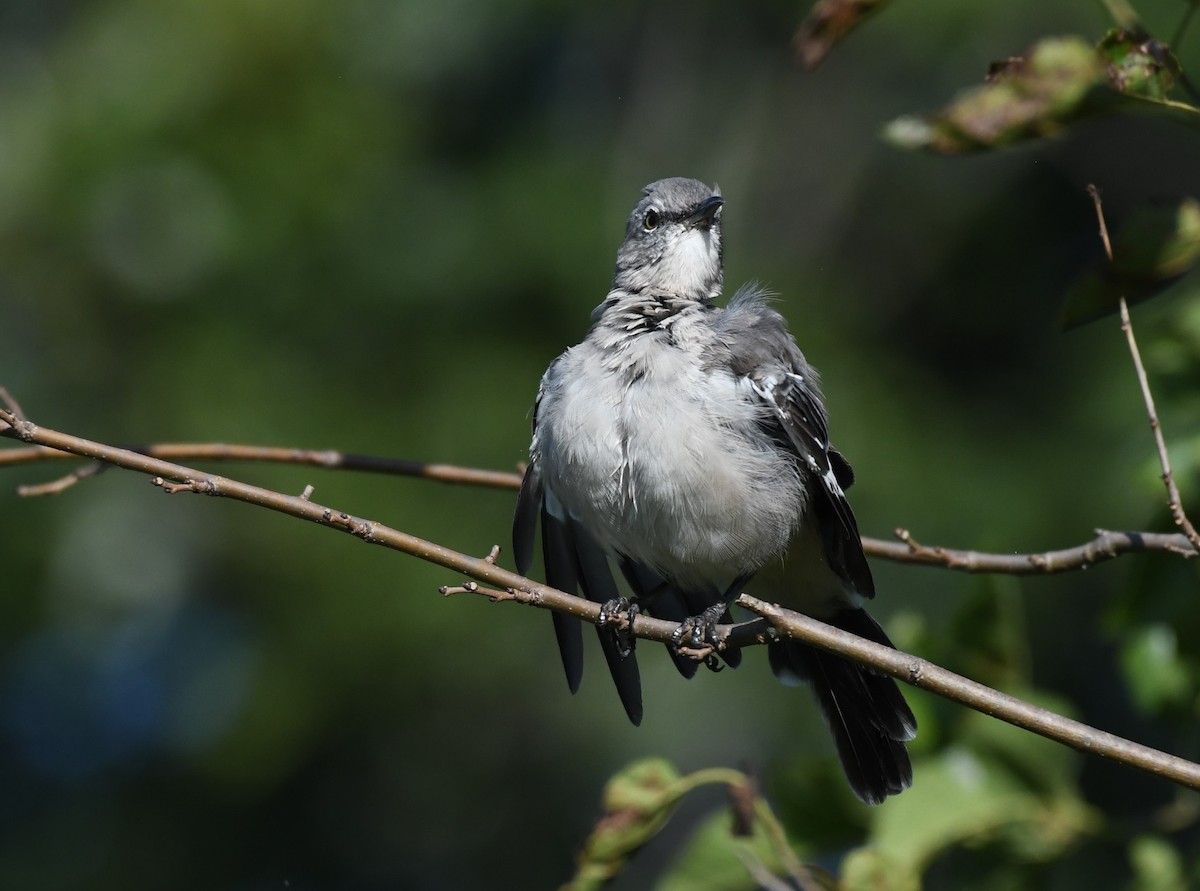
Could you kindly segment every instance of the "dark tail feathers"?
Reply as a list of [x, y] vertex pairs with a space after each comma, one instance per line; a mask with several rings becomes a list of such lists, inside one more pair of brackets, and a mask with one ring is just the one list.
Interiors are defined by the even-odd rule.
[[[842, 767], [855, 794], [867, 804], [875, 805], [909, 787], [912, 780], [912, 768], [905, 744], [916, 736], [916, 722], [895, 681], [859, 665], [793, 640], [786, 640], [768, 645], [769, 657], [773, 672], [784, 682], [801, 680], [811, 685], [834, 740]], [[828, 621], [837, 627], [881, 644], [893, 646], [879, 625], [862, 608], [841, 612]]]

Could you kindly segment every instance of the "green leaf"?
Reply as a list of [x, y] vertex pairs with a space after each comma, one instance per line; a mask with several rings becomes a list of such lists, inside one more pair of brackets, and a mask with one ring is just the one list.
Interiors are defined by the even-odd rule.
[[1100, 56], [1107, 64], [1109, 82], [1120, 93], [1156, 100], [1163, 100], [1181, 74], [1180, 64], [1168, 46], [1152, 38], [1142, 29], [1112, 29], [1097, 46]]
[[[755, 891], [760, 887], [746, 867], [747, 858], [763, 867], [773, 875], [782, 876], [787, 874], [787, 869], [761, 821], [756, 821], [751, 837], [741, 837], [735, 834], [732, 818], [727, 811], [712, 816], [700, 825], [669, 871], [655, 887], [655, 891]], [[807, 867], [808, 875], [822, 888], [836, 889], [836, 882], [826, 874], [812, 867]]]
[[1153, 712], [1173, 703], [1184, 701], [1189, 695], [1191, 686], [1188, 670], [1179, 658], [1177, 637], [1173, 628], [1164, 624], [1153, 624], [1135, 630], [1125, 642], [1121, 651], [1121, 662], [1124, 674], [1135, 699], [1143, 709]]
[[727, 812], [713, 815], [699, 826], [675, 862], [655, 887], [656, 891], [753, 891], [758, 886], [736, 855], [737, 842], [732, 833], [731, 817]]
[[1168, 841], [1158, 836], [1143, 835], [1134, 839], [1130, 845], [1129, 858], [1135, 874], [1135, 880], [1131, 887], [1132, 891], [1186, 891], [1188, 884], [1180, 854]]
[[[1001, 841], [1016, 859], [1044, 861], [1060, 855], [1082, 835], [1096, 830], [1097, 816], [1082, 800], [1071, 795], [1035, 793], [1017, 771], [994, 756], [983, 756], [964, 747], [953, 747], [940, 756], [915, 765], [913, 787], [878, 810], [870, 852], [859, 854], [842, 865], [845, 888], [916, 888], [915, 880], [933, 859], [952, 846]], [[871, 876], [887, 875], [887, 884], [872, 884]]]
[[676, 768], [667, 759], [649, 758], [632, 763], [611, 778], [605, 788], [603, 799], [606, 811], [610, 813], [627, 812], [643, 815], [655, 813], [675, 802], [674, 786], [681, 778]]
[[563, 891], [588, 891], [600, 888], [620, 872], [628, 858], [657, 834], [667, 822], [685, 789], [676, 768], [665, 759], [651, 758], [633, 763], [610, 779], [604, 791], [604, 813], [597, 822], [581, 853], [576, 874]]
[[664, 827], [682, 797], [702, 785], [717, 783], [730, 788], [734, 822], [728, 812], [719, 823], [721, 829], [705, 842], [700, 884], [695, 884], [696, 876], [690, 869], [678, 872], [680, 884], [667, 886], [677, 890], [698, 887], [735, 891], [756, 887], [749, 870], [752, 866], [783, 875], [801, 868], [781, 826], [765, 800], [755, 792], [755, 783], [742, 772], [714, 767], [681, 777], [670, 761], [650, 757], [630, 765], [607, 782], [604, 796], [605, 810], [583, 849], [576, 874], [562, 891], [594, 891], [603, 887], [623, 869], [626, 862]]
[[1144, 210], [1135, 215], [1116, 234], [1112, 242], [1113, 258], [1085, 272], [1068, 293], [1063, 315], [1063, 327], [1068, 329], [1116, 312], [1122, 297], [1131, 305], [1147, 300], [1165, 290], [1200, 260], [1200, 202], [1189, 197], [1178, 205]]
[[875, 847], [863, 847], [850, 852], [843, 860], [841, 870], [841, 891], [920, 891], [922, 885], [919, 871], [911, 865], [899, 866]]
[[964, 749], [955, 747], [941, 756], [915, 765], [913, 786], [881, 809], [872, 835], [873, 845], [900, 872], [917, 876], [934, 856], [948, 846], [979, 836], [1013, 820], [1032, 819], [1039, 807], [1036, 798], [1020, 786], [1008, 772]]

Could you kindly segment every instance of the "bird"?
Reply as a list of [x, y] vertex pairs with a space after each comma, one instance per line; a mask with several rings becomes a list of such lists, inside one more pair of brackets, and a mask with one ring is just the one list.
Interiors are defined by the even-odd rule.
[[[719, 307], [723, 287], [722, 194], [697, 180], [675, 176], [647, 184], [628, 219], [610, 291], [593, 312], [586, 337], [553, 360], [539, 383], [529, 457], [512, 524], [517, 571], [528, 574], [540, 525], [546, 582], [603, 604], [598, 633], [611, 676], [629, 719], [639, 725], [643, 712], [640, 676], [631, 636], [612, 621], [624, 608], [681, 623], [670, 655], [686, 678], [700, 665], [679, 643], [707, 641], [733, 600], [745, 589], [877, 643], [893, 646], [884, 631], [863, 607], [876, 591], [847, 492], [855, 480], [850, 463], [830, 444], [827, 414], [818, 379], [763, 286], [750, 282]], [[912, 768], [906, 745], [916, 735], [916, 719], [892, 678], [793, 639], [781, 638], [767, 644], [770, 667], [783, 682], [811, 686], [852, 791], [873, 806], [911, 786]], [[578, 690], [584, 665], [581, 621], [555, 612], [552, 616], [569, 689]], [[621, 596], [611, 568], [617, 565], [633, 597]], [[725, 650], [721, 658], [736, 666], [741, 651]]]

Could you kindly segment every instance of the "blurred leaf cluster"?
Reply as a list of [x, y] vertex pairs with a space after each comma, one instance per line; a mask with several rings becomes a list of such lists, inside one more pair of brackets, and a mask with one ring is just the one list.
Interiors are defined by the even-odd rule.
[[[624, 218], [643, 183], [671, 174], [719, 181], [726, 198], [727, 282], [763, 281], [823, 377], [835, 440], [856, 467], [855, 509], [868, 535], [903, 526], [942, 545], [1023, 552], [1078, 543], [1094, 528], [1170, 529], [1138, 390], [1113, 319], [1060, 333], [1068, 291], [1105, 266], [1086, 184], [1100, 185], [1114, 233], [1125, 231], [1155, 294], [1134, 314], [1184, 498], [1200, 490], [1200, 310], [1192, 250], [1200, 148], [1188, 75], [1200, 69], [1194, 41], [1165, 39], [1194, 5], [1156, 0], [1113, 22], [1092, 2], [928, 3], [849, 4], [854, 32], [809, 75], [796, 70], [787, 40], [804, 10], [778, 3], [583, 4], [278, 0], [100, 0], [77, 4], [11, 0], [0, 9], [0, 379], [36, 421], [108, 442], [225, 441], [347, 450], [505, 469], [523, 460], [536, 381], [551, 358], [579, 339], [607, 288]], [[0, 493], [0, 886], [33, 889], [556, 887], [589, 848], [602, 786], [624, 766], [654, 758], [665, 785], [726, 765], [748, 765], [813, 881], [848, 888], [1180, 889], [1200, 884], [1200, 801], [1148, 776], [1076, 754], [916, 692], [915, 787], [871, 812], [847, 791], [812, 702], [772, 681], [762, 659], [684, 684], [663, 653], [645, 653], [646, 721], [628, 727], [597, 659], [573, 699], [562, 684], [548, 619], [533, 611], [435, 595], [447, 574], [281, 518], [210, 499], [168, 499], [141, 480], [115, 471], [40, 501]], [[1200, 606], [1194, 562], [1137, 555], [1071, 576], [1015, 581], [877, 564], [878, 613], [901, 648], [1120, 734], [1196, 760]], [[755, 866], [787, 875], [777, 838], [735, 837], [723, 791], [707, 784], [644, 809], [640, 832], [616, 845], [614, 888], [750, 888]], [[230, 475], [318, 499], [472, 554], [506, 541], [512, 494], [297, 469], [231, 466]], [[878, 138], [881, 123], [907, 114], [907, 144], [969, 153], [901, 152]], [[940, 113], [914, 118], [1022, 47], [1032, 48]], [[1171, 209], [1173, 254], [1140, 218], [1154, 204]], [[58, 466], [5, 472], [8, 486], [57, 474]]]
[[1167, 98], [1183, 71], [1170, 48], [1138, 28], [1110, 30], [1096, 46], [1078, 36], [1043, 38], [1023, 54], [991, 64], [985, 85], [966, 91], [944, 110], [928, 118], [902, 117], [888, 125], [887, 137], [904, 148], [926, 148], [946, 155], [992, 149], [1027, 139], [1055, 135], [1065, 127], [1089, 116], [1144, 110], [1170, 115], [1194, 126], [1200, 126], [1200, 107]]

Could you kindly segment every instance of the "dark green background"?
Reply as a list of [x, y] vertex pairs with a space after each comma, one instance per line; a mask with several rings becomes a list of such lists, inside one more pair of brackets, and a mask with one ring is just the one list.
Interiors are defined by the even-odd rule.
[[[1101, 252], [1086, 183], [1100, 184], [1114, 220], [1150, 199], [1200, 193], [1200, 139], [1194, 130], [1144, 117], [1083, 123], [1061, 141], [955, 160], [900, 152], [878, 138], [890, 118], [937, 108], [1000, 59], [1051, 33], [1099, 38], [1110, 24], [1097, 3], [899, 1], [864, 26], [813, 75], [794, 67], [787, 44], [804, 8], [788, 3], [310, 2], [306, 0], [117, 0], [83, 3], [9, 0], [0, 6], [0, 377], [35, 422], [107, 442], [213, 441], [326, 448], [502, 469], [523, 460], [537, 378], [554, 355], [581, 338], [608, 285], [625, 218], [644, 183], [672, 174], [718, 182], [726, 198], [726, 283], [767, 283], [810, 360], [822, 370], [835, 440], [859, 473], [853, 499], [864, 534], [885, 537], [901, 525], [925, 542], [1006, 552], [1080, 544], [1097, 528], [1169, 528], [1141, 400], [1115, 319], [1059, 334], [1064, 289]], [[568, 695], [545, 614], [437, 592], [454, 574], [293, 520], [226, 501], [164, 495], [138, 475], [111, 471], [56, 498], [18, 500], [12, 487], [56, 476], [58, 465], [4, 471], [0, 496], [0, 887], [29, 889], [548, 888], [563, 880], [597, 812], [604, 778], [635, 757], [662, 754], [684, 768], [752, 764], [808, 856], [833, 868], [874, 818], [844, 788], [811, 698], [775, 684], [758, 652], [740, 670], [683, 682], [658, 647], [643, 648], [646, 718], [640, 729], [626, 722], [593, 645], [581, 694]], [[1053, 579], [987, 579], [876, 562], [879, 614], [901, 645], [1018, 693], [1036, 687], [1092, 724], [1195, 758], [1198, 590], [1194, 568], [1168, 556], [1138, 556]], [[1111, 829], [1067, 846], [1011, 884], [984, 884], [988, 850], [951, 850], [935, 864], [927, 887], [1129, 888], [1128, 844], [1172, 804], [1193, 816], [1163, 837], [1186, 858], [1197, 850], [1196, 798], [1129, 770], [1069, 755], [1064, 783], [1104, 813]], [[221, 472], [339, 507], [474, 555], [508, 542], [513, 493], [310, 469], [236, 465]], [[1135, 314], [1186, 498], [1200, 511], [1197, 366], [1200, 329], [1195, 276]], [[912, 693], [923, 727], [916, 759], [973, 758], [961, 709]], [[619, 888], [653, 887], [717, 795], [698, 796], [620, 881]], [[1149, 27], [1168, 40], [1185, 4], [1140, 2]], [[1177, 49], [1185, 69], [1200, 64], [1195, 38]]]

